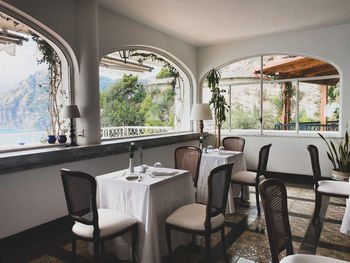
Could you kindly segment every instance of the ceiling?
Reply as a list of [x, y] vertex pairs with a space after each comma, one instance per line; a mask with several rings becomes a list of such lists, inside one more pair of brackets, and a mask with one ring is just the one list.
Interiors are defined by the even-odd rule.
[[202, 46], [262, 35], [298, 31], [329, 26], [339, 24], [350, 23], [350, 0], [344, 0], [224, 0], [144, 0], [140, 1], [122, 0], [99, 0], [99, 5], [124, 16], [137, 21], [196, 46]]

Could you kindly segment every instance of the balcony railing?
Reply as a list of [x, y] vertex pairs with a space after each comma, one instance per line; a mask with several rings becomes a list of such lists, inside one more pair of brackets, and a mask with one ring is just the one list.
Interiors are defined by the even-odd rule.
[[[338, 131], [338, 121], [328, 121], [327, 124], [320, 124], [320, 122], [307, 122], [299, 123], [299, 130], [304, 131]], [[275, 124], [275, 130], [295, 130], [296, 123], [290, 123], [288, 124]]]
[[101, 128], [101, 139], [108, 139], [124, 137], [132, 136], [149, 135], [154, 134], [165, 133], [169, 132], [173, 129], [172, 127], [162, 126], [121, 126], [117, 127], [105, 127]]

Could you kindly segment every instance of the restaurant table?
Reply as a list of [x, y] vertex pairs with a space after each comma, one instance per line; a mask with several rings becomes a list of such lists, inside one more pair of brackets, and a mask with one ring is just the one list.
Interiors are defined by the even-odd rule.
[[[206, 204], [207, 198], [207, 179], [209, 175], [211, 170], [217, 167], [225, 164], [234, 163], [232, 170], [232, 172], [244, 171], [247, 170], [246, 163], [243, 152], [222, 150], [214, 149], [208, 149], [206, 153], [202, 153], [202, 155], [199, 172], [199, 176], [197, 186], [197, 202], [201, 203]], [[236, 184], [230, 184], [230, 189], [229, 189], [227, 206], [226, 213], [234, 213], [235, 210], [234, 205], [233, 197], [239, 197], [241, 189], [240, 185]], [[245, 185], [243, 192], [243, 197], [245, 200], [249, 200], [249, 189]]]
[[[168, 216], [179, 207], [191, 203], [195, 202], [195, 197], [192, 178], [188, 171], [163, 168], [156, 168], [150, 167], [142, 176], [141, 181], [135, 180], [130, 181], [126, 179], [130, 174], [127, 169], [102, 175], [96, 177], [97, 185], [97, 203], [99, 208], [106, 208], [119, 210], [133, 216], [139, 221], [138, 226], [137, 257], [137, 262], [149, 262], [156, 263], [161, 262], [161, 257], [167, 254], [167, 249], [165, 231], [165, 221]], [[131, 255], [131, 234], [126, 234], [121, 237], [104, 243], [106, 250], [115, 251], [120, 259], [130, 259]], [[181, 244], [191, 241], [189, 236], [174, 232], [172, 239], [174, 248]], [[170, 176], [153, 176], [151, 172], [163, 172], [167, 173], [172, 171], [177, 173]], [[135, 171], [141, 170], [140, 167], [136, 167]], [[138, 177], [139, 173], [134, 173], [130, 175], [137, 175]]]

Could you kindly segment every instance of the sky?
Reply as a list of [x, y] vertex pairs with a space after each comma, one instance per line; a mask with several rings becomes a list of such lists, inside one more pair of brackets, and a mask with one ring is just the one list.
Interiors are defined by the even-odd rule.
[[0, 93], [6, 92], [8, 90], [14, 87], [19, 82], [27, 78], [31, 74], [35, 73], [37, 71], [47, 69], [47, 65], [43, 64], [37, 64], [36, 58], [40, 56], [40, 54], [38, 50], [35, 42], [30, 39], [28, 42], [23, 42], [23, 46], [16, 45], [16, 55], [12, 56], [8, 55], [5, 51], [0, 51]]

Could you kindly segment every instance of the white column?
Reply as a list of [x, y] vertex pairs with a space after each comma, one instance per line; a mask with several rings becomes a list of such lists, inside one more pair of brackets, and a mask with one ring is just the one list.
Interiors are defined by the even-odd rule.
[[78, 58], [79, 70], [76, 74], [76, 82], [73, 103], [77, 104], [81, 114], [81, 118], [76, 119], [76, 135], [80, 131], [84, 130], [84, 137], [77, 136], [77, 141], [79, 145], [96, 144], [100, 143], [100, 118], [99, 85], [99, 66], [98, 43], [98, 17], [97, 0], [77, 0], [77, 34]]

